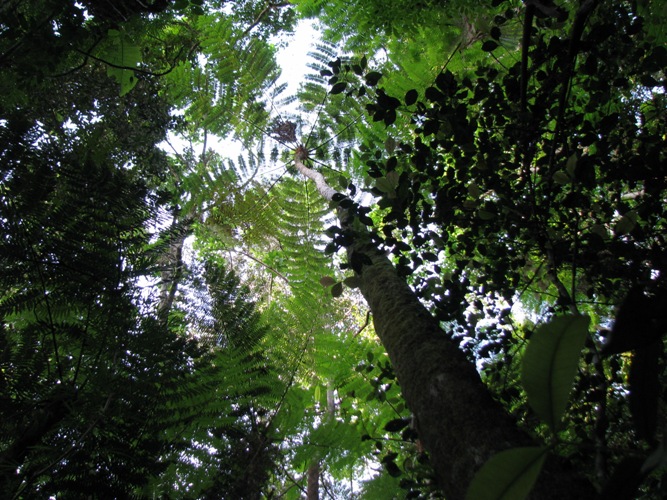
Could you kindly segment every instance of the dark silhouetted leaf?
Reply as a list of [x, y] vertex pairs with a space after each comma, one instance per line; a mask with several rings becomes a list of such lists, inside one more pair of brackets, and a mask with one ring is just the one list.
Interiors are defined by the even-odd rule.
[[323, 276], [325, 277], [320, 278], [319, 283], [324, 287], [328, 287], [336, 283], [336, 282], [333, 278], [328, 276]]
[[630, 392], [629, 405], [637, 434], [642, 438], [649, 440], [653, 438], [656, 430], [660, 389], [658, 360], [661, 352], [661, 342], [654, 343], [637, 349], [633, 357], [628, 379]]
[[491, 52], [496, 49], [499, 45], [496, 41], [492, 40], [486, 40], [482, 45], [482, 50], [486, 52]]
[[378, 82], [382, 76], [382, 74], [378, 72], [370, 72], [366, 74], [365, 79], [367, 85], [372, 86], [376, 86]]
[[341, 82], [334, 84], [330, 91], [330, 94], [339, 94], [343, 92], [347, 86], [347, 82]]
[[411, 419], [407, 418], [398, 418], [390, 421], [385, 424], [384, 430], [388, 432], [397, 432], [403, 429], [410, 424]]
[[341, 282], [337, 282], [339, 283], [334, 284], [332, 288], [331, 289], [331, 295], [335, 298], [337, 298], [341, 296], [343, 292], [343, 286]]
[[437, 101], [441, 100], [444, 96], [443, 95], [437, 88], [433, 87], [428, 87], [425, 91], [425, 97], [430, 101]]
[[332, 242], [328, 244], [327, 244], [324, 251], [325, 254], [331, 254], [335, 253], [338, 249], [339, 247], [336, 243]]
[[643, 287], [634, 287], [629, 292], [619, 307], [615, 321], [608, 339], [601, 352], [605, 355], [616, 354], [629, 351], [650, 344], [663, 333], [657, 326], [654, 320], [655, 314], [660, 308], [665, 306], [660, 296], [653, 299], [644, 294]]
[[601, 492], [599, 498], [607, 500], [635, 500], [638, 489], [643, 480], [643, 476], [640, 472], [643, 460], [637, 457], [627, 457], [616, 468]]
[[345, 278], [343, 282], [344, 282], [344, 284], [350, 288], [357, 288], [360, 286], [361, 282], [360, 278], [359, 278], [355, 276], [350, 276], [352, 277]]
[[409, 106], [413, 104], [417, 101], [418, 97], [418, 93], [416, 89], [412, 89], [408, 91], [407, 90], [405, 97], [405, 104]]
[[388, 461], [384, 463], [386, 469], [390, 476], [395, 477], [399, 477], [402, 473], [402, 472], [395, 462], [392, 461]]

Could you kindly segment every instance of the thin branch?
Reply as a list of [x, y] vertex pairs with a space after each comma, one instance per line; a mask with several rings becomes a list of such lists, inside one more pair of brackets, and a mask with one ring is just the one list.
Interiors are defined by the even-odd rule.
[[242, 34], [242, 36], [246, 36], [260, 23], [262, 19], [270, 10], [274, 10], [291, 5], [290, 2], [286, 2], [274, 3], [269, 2], [265, 8], [260, 12], [253, 22]]
[[[124, 70], [134, 71], [134, 72], [148, 76], [157, 77], [165, 76], [173, 71], [177, 66], [176, 62], [173, 63], [170, 68], [162, 72], [158, 72], [158, 73], [145, 70], [136, 67], [120, 65], [112, 63], [102, 58], [96, 56], [91, 53], [83, 51], [79, 49], [75, 49], [73, 50], [85, 56], [84, 63], [79, 68], [84, 66], [88, 58], [95, 60], [113, 68]], [[189, 56], [198, 46], [198, 44], [194, 44], [191, 48], [188, 54]], [[179, 60], [182, 53], [182, 49], [176, 57], [175, 61]], [[55, 77], [67, 74], [72, 71], [69, 71], [60, 75], [52, 75]]]
[[260, 260], [248, 253], [244, 251], [235, 249], [231, 249], [231, 250], [244, 256], [254, 261], [270, 271], [275, 275], [283, 280], [289, 284], [288, 278], [274, 268]]
[[366, 314], [365, 321], [364, 323], [358, 330], [354, 335], [353, 338], [355, 338], [362, 333], [363, 330], [366, 329], [369, 324], [369, 323], [371, 312], [369, 309]]

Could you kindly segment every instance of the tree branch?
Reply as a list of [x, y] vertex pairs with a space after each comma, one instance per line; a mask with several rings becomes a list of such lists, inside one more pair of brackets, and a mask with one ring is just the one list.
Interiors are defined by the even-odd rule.
[[290, 2], [281, 2], [275, 3], [269, 2], [265, 8], [260, 12], [253, 22], [242, 34], [242, 36], [248, 35], [261, 21], [264, 16], [271, 10], [273, 10], [288, 6], [290, 5]]

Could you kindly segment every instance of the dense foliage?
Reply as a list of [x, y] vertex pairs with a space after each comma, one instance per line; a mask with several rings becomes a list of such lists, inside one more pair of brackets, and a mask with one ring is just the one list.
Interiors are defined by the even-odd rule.
[[[495, 1], [473, 6], [469, 2], [288, 1], [11, 1], [0, 9], [0, 227], [0, 491], [6, 498], [265, 498], [439, 498], [451, 478], [436, 477], [413, 409], [406, 406], [394, 365], [373, 332], [372, 315], [356, 290], [375, 259], [351, 250], [362, 238], [391, 262], [441, 328], [440, 337], [459, 346], [508, 420], [527, 439], [503, 444], [471, 484], [470, 498], [496, 498], [503, 489], [520, 498], [545, 477], [567, 477], [575, 499], [579, 475], [604, 498], [662, 498], [666, 487], [664, 430], [667, 191], [665, 145], [667, 138], [665, 13], [659, 2]], [[297, 98], [283, 98], [275, 52], [299, 15], [319, 19], [326, 39], [313, 50], [313, 69]], [[296, 157], [338, 190], [330, 202], [293, 167]], [[242, 154], [235, 153], [229, 139], [242, 143]]]

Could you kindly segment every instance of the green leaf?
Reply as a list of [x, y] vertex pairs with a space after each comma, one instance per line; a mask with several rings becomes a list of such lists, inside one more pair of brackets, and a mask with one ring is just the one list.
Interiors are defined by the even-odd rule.
[[620, 219], [615, 226], [614, 231], [617, 235], [621, 235], [630, 233], [635, 227], [637, 223], [637, 213], [632, 210], [623, 215]]
[[132, 68], [136, 67], [141, 61], [141, 52], [139, 47], [131, 43], [123, 33], [111, 28], [108, 32], [108, 39], [111, 45], [101, 53], [100, 58], [110, 64], [106, 67], [108, 76], [115, 78], [120, 85], [120, 97], [126, 94], [137, 84], [137, 79]]
[[540, 472], [546, 457], [547, 448], [538, 447], [524, 447], [505, 450], [495, 455], [477, 472], [470, 485], [466, 496], [466, 500], [519, 500], [525, 498], [530, 492]]
[[483, 220], [491, 220], [495, 218], [496, 214], [492, 212], [483, 209], [479, 209], [478, 214], [479, 218]]
[[535, 412], [553, 432], [557, 431], [566, 408], [573, 381], [576, 375], [580, 354], [586, 340], [588, 331], [589, 317], [568, 315], [555, 318], [548, 323], [540, 326], [531, 337], [525, 352], [522, 369], [522, 382], [530, 405]]
[[395, 195], [394, 184], [387, 177], [383, 177], [376, 180], [375, 186], [383, 193], [389, 194], [391, 195]]
[[565, 170], [570, 177], [573, 179], [576, 168], [578, 159], [576, 153], [573, 153], [568, 159], [566, 163], [566, 166]]
[[553, 179], [556, 184], [563, 185], [567, 184], [571, 181], [570, 177], [565, 171], [559, 170], [560, 171], [556, 171], [553, 175]]

